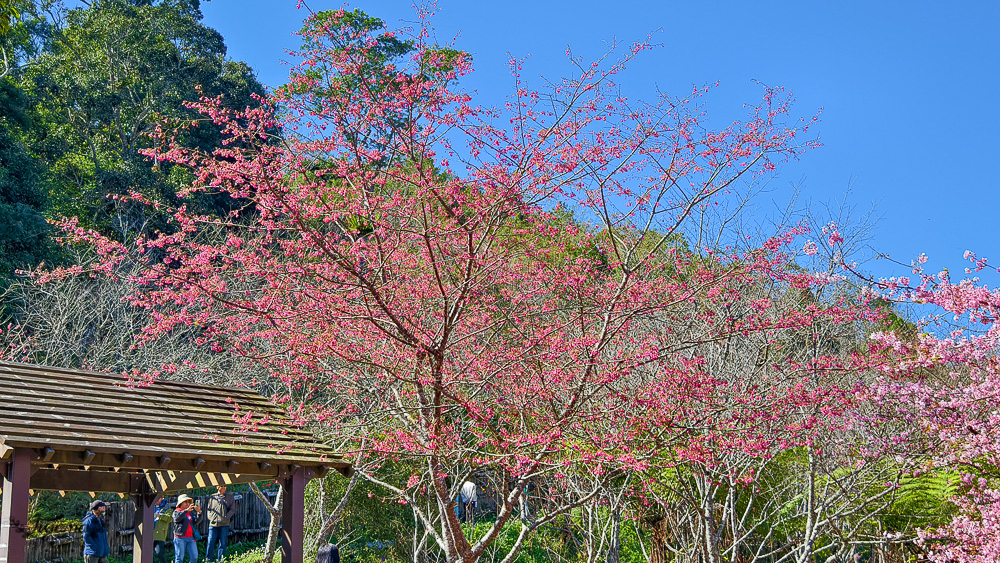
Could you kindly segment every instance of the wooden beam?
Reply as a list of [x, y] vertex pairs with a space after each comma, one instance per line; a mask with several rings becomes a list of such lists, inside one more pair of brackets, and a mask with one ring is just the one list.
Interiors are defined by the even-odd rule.
[[138, 472], [116, 472], [96, 470], [55, 469], [39, 468], [30, 478], [31, 487], [37, 490], [75, 490], [91, 492], [104, 492], [134, 495], [144, 490], [159, 494], [189, 489], [273, 479], [274, 475], [195, 472], [158, 471]]
[[3, 488], [2, 509], [0, 509], [0, 561], [7, 563], [25, 563], [26, 549], [30, 481], [31, 477], [31, 461], [35, 457], [33, 452], [26, 448], [17, 448], [12, 453], [10, 460], [7, 464], [7, 471], [3, 476]]
[[152, 494], [139, 494], [130, 496], [137, 510], [134, 517], [133, 550], [132, 559], [133, 563], [152, 563], [154, 546], [154, 508], [160, 496]]
[[38, 490], [60, 490], [119, 493], [132, 494], [134, 486], [130, 474], [123, 472], [118, 473], [94, 470], [84, 471], [65, 469], [40, 469], [31, 476], [31, 488]]
[[[174, 456], [148, 455], [137, 454], [133, 451], [132, 458], [123, 463], [121, 453], [107, 453], [95, 452], [94, 458], [87, 465], [92, 469], [104, 469], [111, 470], [116, 467], [126, 470], [135, 471], [144, 469], [189, 472], [195, 469], [202, 472], [221, 473], [232, 473], [229, 464], [229, 459], [181, 458]], [[83, 465], [80, 451], [62, 450], [57, 449], [48, 462], [53, 464], [79, 467]], [[277, 465], [269, 466], [264, 470], [258, 469], [257, 459], [252, 463], [248, 462], [237, 466], [240, 473], [255, 473], [274, 478], [278, 477]], [[161, 457], [169, 457], [166, 461]], [[162, 461], [166, 464], [161, 466]]]
[[304, 471], [300, 469], [289, 473], [287, 477], [282, 480], [282, 486], [284, 490], [280, 537], [281, 545], [282, 563], [303, 563], [304, 517], [304, 495], [307, 479]]
[[168, 493], [188, 489], [253, 482], [262, 480], [273, 479], [273, 476], [257, 474], [241, 474], [196, 472], [148, 471], [145, 478], [150, 490], [159, 494]]

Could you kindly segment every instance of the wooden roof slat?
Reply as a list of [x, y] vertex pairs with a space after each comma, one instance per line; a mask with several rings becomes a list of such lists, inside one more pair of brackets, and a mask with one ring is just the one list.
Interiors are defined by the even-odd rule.
[[[144, 400], [154, 400], [166, 401], [171, 397], [179, 394], [184, 395], [194, 394], [205, 399], [205, 403], [224, 404], [230, 405], [234, 403], [262, 408], [274, 408], [271, 404], [259, 396], [254, 396], [245, 390], [220, 387], [214, 390], [201, 389], [184, 393], [174, 387], [160, 387], [155, 383], [149, 386], [127, 387], [124, 379], [119, 377], [111, 380], [111, 386], [107, 378], [103, 383], [92, 379], [87, 381], [70, 381], [48, 377], [44, 374], [22, 374], [0, 371], [0, 382], [22, 382], [33, 388], [63, 388], [68, 384], [75, 384], [74, 387], [81, 396], [107, 400], [114, 396], [127, 397], [140, 397]], [[97, 388], [89, 387], [96, 384]]]
[[[20, 375], [26, 375], [37, 373], [56, 375], [71, 379], [95, 382], [103, 384], [110, 378], [124, 383], [125, 379], [118, 375], [87, 370], [79, 370], [40, 365], [11, 362], [0, 362], [0, 373], [8, 373]], [[199, 389], [209, 391], [226, 390], [235, 393], [244, 393], [255, 396], [265, 402], [267, 401], [252, 391], [242, 388], [217, 386], [190, 382], [166, 380], [156, 380], [155, 385], [168, 388], [173, 387], [191, 390]]]
[[[124, 459], [121, 450], [113, 449], [108, 451], [95, 447], [84, 450], [77, 450], [54, 447], [51, 456], [41, 455], [32, 462], [41, 468], [50, 467], [54, 464], [60, 468], [72, 469], [88, 467], [92, 470], [117, 472], [156, 471], [168, 471], [234, 472], [253, 473], [275, 475], [283, 468], [296, 464], [303, 465], [294, 459], [268, 460], [259, 460], [256, 456], [249, 458], [235, 458], [204, 453], [194, 456], [178, 452], [172, 452], [166, 456], [161, 452], [144, 452]], [[350, 463], [334, 457], [321, 465], [337, 468], [339, 472], [350, 468]], [[0, 459], [0, 470], [3, 466], [5, 460]], [[238, 461], [238, 466], [232, 466], [231, 461]], [[35, 452], [41, 454], [43, 450], [36, 449]]]
[[[145, 387], [127, 387], [124, 377], [95, 372], [0, 362], [0, 442], [6, 447], [52, 448], [61, 451], [92, 451], [104, 454], [127, 453], [149, 460], [154, 456], [271, 463], [309, 465], [345, 465], [327, 445], [317, 442], [308, 431], [290, 425], [287, 416], [276, 406], [249, 390], [158, 380]], [[242, 429], [234, 418], [252, 412], [254, 422], [266, 417], [270, 420], [256, 429]]]
[[[287, 417], [273, 405], [265, 401], [261, 397], [244, 403], [232, 402], [217, 394], [206, 395], [198, 394], [193, 396], [181, 394], [165, 395], [162, 389], [149, 390], [153, 387], [135, 388], [122, 387], [112, 384], [123, 381], [121, 377], [109, 376], [110, 382], [106, 380], [103, 388], [96, 389], [89, 386], [72, 387], [75, 403], [84, 403], [96, 405], [105, 405], [109, 403], [122, 402], [127, 405], [173, 412], [188, 412], [220, 416], [229, 420], [236, 411], [236, 406], [245, 407], [247, 411], [257, 410], [281, 421], [287, 421]], [[48, 380], [43, 378], [32, 381], [6, 381], [0, 372], [0, 388], [7, 392], [18, 392], [48, 397], [65, 398], [68, 387], [67, 382]]]
[[[122, 420], [138, 424], [142, 423], [159, 424], [168, 413], [172, 418], [172, 426], [184, 428], [203, 428], [206, 421], [200, 417], [196, 418], [190, 414], [165, 411], [160, 415], [129, 413], [122, 410], [121, 406], [106, 403], [97, 408], [87, 411], [93, 414], [89, 419], [103, 419]], [[11, 404], [20, 403], [18, 407], [24, 414], [16, 415], [26, 418], [42, 418], [57, 417], [61, 420], [74, 415], [66, 414], [68, 408], [78, 406], [72, 402], [57, 399], [25, 404], [16, 400], [10, 390], [0, 388], [0, 404]], [[209, 415], [206, 420], [218, 423], [221, 427], [233, 429], [232, 435], [293, 436], [311, 439], [311, 434], [299, 428], [282, 428], [275, 419], [256, 426], [256, 431], [236, 429], [233, 425], [232, 416]], [[84, 416], [77, 413], [71, 420], [79, 420]], [[0, 419], [13, 414], [0, 412]]]
[[[148, 413], [153, 412], [163, 413], [159, 418], [159, 422], [151, 421], [152, 425], [162, 425], [165, 418], [172, 418], [171, 422], [179, 420], [183, 423], [192, 422], [203, 429], [215, 429], [216, 433], [229, 432], [237, 426], [232, 417], [239, 411], [218, 409], [212, 411], [172, 410], [167, 406], [155, 408], [151, 405], [136, 401], [124, 401], [106, 400], [99, 403], [90, 403], [68, 400], [64, 390], [58, 394], [50, 393], [41, 393], [27, 389], [13, 388], [9, 387], [0, 387], [0, 400], [9, 405], [16, 405], [27, 410], [51, 406], [50, 416], [54, 416], [58, 413], [77, 413], [80, 417], [99, 418], [102, 413], [114, 413], [116, 419], [132, 419], [132, 412]], [[259, 428], [271, 435], [280, 435], [288, 439], [312, 437], [307, 431], [291, 426], [282, 426], [283, 421], [268, 412], [255, 411], [254, 421], [260, 421], [264, 415], [268, 415], [270, 419], [268, 423], [260, 423]]]
[[[227, 414], [229, 419], [237, 411], [236, 407], [245, 412], [273, 412], [274, 406], [249, 405], [237, 402], [215, 401], [211, 398], [206, 398], [199, 404], [182, 404], [171, 401], [171, 397], [155, 397], [145, 398], [139, 393], [117, 395], [97, 393], [84, 390], [75, 394], [75, 404], [97, 408], [110, 403], [133, 406], [162, 411], [185, 412], [196, 414]], [[47, 398], [62, 398], [66, 396], [66, 387], [55, 383], [49, 384], [34, 384], [21, 381], [12, 382], [0, 380], [0, 388], [7, 392], [17, 392], [21, 394]], [[287, 417], [274, 412], [274, 418], [287, 422]]]

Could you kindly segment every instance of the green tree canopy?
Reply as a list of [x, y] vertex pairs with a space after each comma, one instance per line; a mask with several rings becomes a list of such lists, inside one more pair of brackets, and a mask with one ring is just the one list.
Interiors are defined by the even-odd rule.
[[[240, 109], [257, 104], [254, 96], [265, 92], [247, 64], [228, 60], [222, 35], [203, 25], [198, 0], [101, 0], [65, 13], [65, 25], [55, 33], [49, 47], [25, 68], [20, 84], [33, 99], [38, 122], [31, 144], [33, 152], [44, 164], [41, 181], [49, 196], [49, 212], [54, 215], [77, 216], [84, 225], [120, 235], [166, 228], [162, 218], [139, 206], [119, 206], [109, 195], [123, 195], [134, 189], [150, 199], [172, 203], [177, 189], [186, 182], [186, 173], [178, 167], [157, 165], [140, 151], [152, 147], [152, 135], [159, 123], [176, 121], [196, 115], [184, 104], [201, 96], [223, 96], [225, 106]], [[182, 132], [181, 143], [207, 150], [221, 146], [222, 134], [218, 127], [204, 121]], [[199, 202], [207, 213], [221, 214], [229, 211], [234, 203], [230, 198], [206, 195]]]

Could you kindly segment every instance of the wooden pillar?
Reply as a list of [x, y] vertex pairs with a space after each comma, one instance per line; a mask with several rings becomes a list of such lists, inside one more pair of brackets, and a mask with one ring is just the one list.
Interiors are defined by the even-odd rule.
[[25, 563], [31, 467], [33, 452], [26, 448], [15, 448], [7, 465], [7, 469], [3, 477], [3, 488], [2, 511], [0, 515], [0, 563]]
[[150, 493], [148, 494], [132, 494], [131, 498], [136, 508], [134, 523], [133, 563], [152, 563], [154, 554], [154, 527], [155, 523], [154, 512], [155, 505], [160, 497]]
[[281, 545], [282, 563], [303, 563], [304, 517], [304, 494], [307, 477], [303, 468], [297, 468], [289, 474], [282, 480], [283, 493], [282, 522], [280, 541]]

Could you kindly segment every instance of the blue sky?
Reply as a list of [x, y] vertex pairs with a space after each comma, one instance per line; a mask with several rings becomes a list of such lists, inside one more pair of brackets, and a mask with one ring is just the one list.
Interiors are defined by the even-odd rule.
[[[718, 127], [741, 115], [743, 102], [756, 102], [761, 90], [752, 80], [789, 89], [796, 96], [795, 114], [808, 117], [823, 107], [819, 133], [824, 146], [781, 168], [765, 194], [757, 199], [755, 217], [762, 221], [786, 205], [795, 185], [800, 189], [800, 206], [822, 213], [845, 202], [858, 217], [872, 211], [879, 217], [870, 242], [872, 249], [907, 263], [923, 251], [929, 255], [931, 267], [963, 268], [962, 254], [967, 248], [1000, 261], [994, 216], [1000, 209], [1000, 134], [1000, 2], [710, 1], [505, 1], [440, 0], [434, 22], [438, 39], [472, 53], [477, 71], [464, 82], [484, 105], [499, 105], [511, 90], [507, 56], [527, 57], [524, 69], [527, 78], [557, 78], [569, 72], [564, 49], [586, 57], [600, 55], [610, 40], [635, 41], [654, 31], [661, 47], [644, 55], [619, 82], [626, 96], [652, 100], [657, 89], [682, 96], [694, 85], [721, 83], [708, 96], [711, 123]], [[248, 62], [266, 85], [280, 85], [288, 73], [286, 50], [299, 46], [294, 34], [306, 12], [295, 10], [295, 0], [213, 0], [203, 3], [204, 22], [225, 35], [231, 57]], [[357, 7], [398, 27], [416, 19], [410, 1], [361, 1], [350, 4], [310, 0], [312, 9]], [[882, 261], [865, 263], [867, 269], [880, 275], [909, 272]]]

